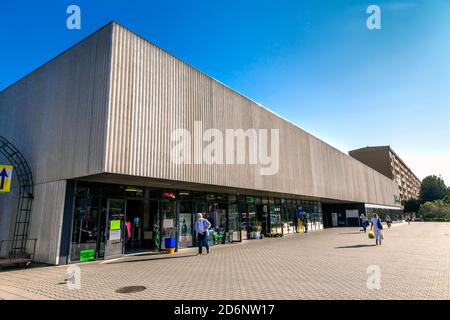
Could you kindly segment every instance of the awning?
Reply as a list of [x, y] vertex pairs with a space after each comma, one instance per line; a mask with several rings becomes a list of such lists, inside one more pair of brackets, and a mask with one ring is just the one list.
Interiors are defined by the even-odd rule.
[[365, 203], [365, 208], [382, 209], [398, 210], [402, 210], [402, 208], [401, 207], [391, 206], [379, 205], [373, 204], [369, 204]]

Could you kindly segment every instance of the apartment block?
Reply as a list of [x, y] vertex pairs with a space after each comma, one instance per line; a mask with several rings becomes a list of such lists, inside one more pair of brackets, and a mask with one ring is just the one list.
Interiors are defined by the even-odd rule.
[[371, 147], [366, 147], [350, 151], [349, 155], [396, 182], [398, 186], [400, 194], [400, 201], [411, 199], [417, 199], [419, 196], [421, 181], [390, 146], [373, 146]]

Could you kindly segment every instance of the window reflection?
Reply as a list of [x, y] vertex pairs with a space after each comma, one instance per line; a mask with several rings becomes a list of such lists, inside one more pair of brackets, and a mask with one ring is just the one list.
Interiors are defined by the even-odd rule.
[[77, 191], [75, 199], [75, 206], [73, 216], [71, 260], [90, 260], [98, 254], [96, 251], [97, 247], [97, 241], [99, 234], [99, 197], [93, 195], [89, 188], [82, 188]]

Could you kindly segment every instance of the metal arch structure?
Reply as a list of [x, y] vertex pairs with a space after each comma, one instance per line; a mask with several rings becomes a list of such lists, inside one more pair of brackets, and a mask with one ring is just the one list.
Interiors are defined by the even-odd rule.
[[10, 161], [13, 167], [20, 184], [14, 230], [11, 248], [8, 255], [13, 258], [20, 258], [26, 256], [26, 250], [30, 223], [33, 198], [33, 180], [31, 170], [26, 160], [18, 149], [4, 137], [0, 136], [0, 153]]

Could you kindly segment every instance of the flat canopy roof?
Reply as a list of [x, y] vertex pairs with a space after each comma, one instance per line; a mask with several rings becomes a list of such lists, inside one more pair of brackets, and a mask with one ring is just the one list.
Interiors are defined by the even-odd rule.
[[371, 204], [367, 204], [366, 202], [365, 207], [365, 208], [382, 209], [398, 210], [402, 210], [401, 209], [400, 207], [390, 206], [381, 205]]

